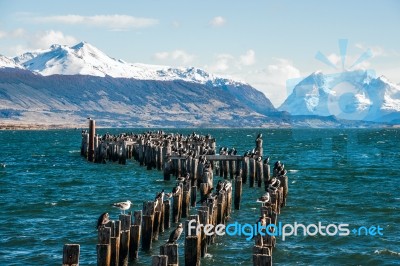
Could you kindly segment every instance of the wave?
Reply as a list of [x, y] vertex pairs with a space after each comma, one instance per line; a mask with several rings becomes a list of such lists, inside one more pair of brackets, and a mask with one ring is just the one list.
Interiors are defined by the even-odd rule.
[[385, 249], [381, 250], [375, 250], [374, 253], [377, 254], [387, 255], [394, 256], [400, 256], [400, 252], [396, 252], [388, 249]]

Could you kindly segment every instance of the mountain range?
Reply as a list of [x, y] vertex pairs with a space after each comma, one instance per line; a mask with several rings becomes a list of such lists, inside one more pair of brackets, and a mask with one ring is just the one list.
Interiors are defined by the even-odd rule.
[[[400, 103], [400, 88], [383, 78], [375, 78], [362, 71], [351, 72], [341, 77], [333, 77], [317, 72], [299, 82], [282, 106], [276, 109], [265, 95], [247, 83], [238, 80], [217, 76], [195, 67], [173, 67], [130, 63], [112, 58], [88, 43], [82, 42], [74, 46], [52, 45], [49, 49], [25, 53], [14, 58], [0, 57], [0, 117], [3, 122], [12, 123], [71, 125], [80, 125], [85, 122], [87, 116], [95, 117], [104, 126], [164, 127], [168, 126], [225, 127], [273, 127], [304, 126], [323, 127], [352, 126], [370, 126], [372, 122], [397, 123], [399, 119]], [[344, 81], [352, 85], [351, 96], [344, 88], [340, 95], [335, 88], [339, 88]], [[340, 109], [353, 115], [341, 115]], [[343, 120], [351, 118], [351, 122]]]

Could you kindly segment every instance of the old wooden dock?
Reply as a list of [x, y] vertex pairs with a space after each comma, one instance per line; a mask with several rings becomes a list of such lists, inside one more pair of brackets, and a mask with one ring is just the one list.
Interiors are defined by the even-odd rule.
[[[144, 252], [154, 248], [160, 234], [168, 233], [180, 223], [183, 223], [184, 251], [184, 265], [200, 265], [202, 257], [206, 255], [208, 246], [215, 242], [216, 234], [209, 236], [202, 231], [190, 230], [188, 226], [190, 222], [196, 226], [200, 224], [216, 226], [220, 224], [226, 224], [232, 212], [232, 205], [235, 210], [240, 210], [243, 184], [247, 183], [251, 187], [261, 187], [260, 194], [269, 195], [260, 205], [260, 217], [257, 221], [264, 225], [277, 223], [281, 208], [285, 206], [288, 192], [288, 181], [283, 163], [276, 162], [271, 172], [268, 158], [263, 161], [263, 142], [261, 134], [256, 138], [254, 148], [242, 155], [238, 155], [235, 149], [221, 148], [216, 152], [216, 140], [210, 135], [199, 135], [195, 133], [186, 136], [158, 131], [139, 134], [131, 133], [124, 133], [117, 135], [105, 134], [101, 136], [96, 134], [95, 121], [90, 118], [88, 130], [82, 130], [81, 153], [89, 162], [100, 163], [117, 162], [125, 165], [131, 158], [149, 170], [154, 169], [162, 171], [164, 180], [171, 180], [172, 175], [178, 183], [174, 191], [156, 199], [143, 202], [143, 209], [120, 215], [118, 220], [109, 222], [98, 229], [97, 265], [125, 265], [139, 257], [139, 246]], [[254, 237], [255, 243], [253, 250], [253, 265], [272, 265], [272, 255], [276, 240], [272, 234]], [[152, 265], [180, 265], [177, 242], [169, 242], [159, 245], [160, 253], [152, 257]], [[63, 255], [63, 265], [79, 265], [79, 244], [65, 244]], [[219, 176], [223, 178], [216, 184], [213, 176]], [[196, 212], [189, 210], [196, 206]], [[155, 190], [154, 195], [160, 194]]]

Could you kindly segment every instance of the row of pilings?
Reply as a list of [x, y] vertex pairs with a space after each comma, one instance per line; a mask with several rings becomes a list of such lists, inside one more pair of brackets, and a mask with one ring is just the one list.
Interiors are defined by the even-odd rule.
[[[263, 160], [262, 135], [257, 136], [255, 147], [242, 155], [238, 155], [234, 148], [220, 148], [217, 154], [215, 139], [209, 135], [202, 136], [195, 133], [186, 136], [158, 131], [139, 134], [129, 133], [114, 135], [107, 133], [101, 136], [96, 134], [94, 120], [89, 120], [89, 131], [82, 131], [81, 154], [91, 162], [100, 163], [117, 162], [125, 165], [128, 159], [134, 159], [149, 170], [154, 169], [163, 171], [164, 180], [171, 180], [174, 176], [180, 189], [178, 193], [170, 193], [170, 199], [144, 201], [142, 210], [120, 215], [119, 220], [113, 221], [98, 230], [97, 259], [98, 265], [127, 265], [128, 261], [138, 260], [139, 248], [144, 251], [152, 250], [160, 235], [176, 227], [183, 219], [184, 237], [184, 255], [185, 265], [200, 265], [201, 259], [207, 252], [207, 247], [215, 242], [216, 235], [206, 236], [203, 231], [194, 230], [188, 226], [190, 222], [194, 226], [208, 224], [215, 226], [227, 223], [233, 205], [236, 210], [240, 209], [243, 184], [248, 183], [250, 187], [264, 187], [266, 192], [270, 193], [271, 200], [262, 204], [260, 217], [266, 223], [276, 224], [280, 208], [285, 206], [288, 185], [286, 173], [277, 170], [275, 166], [271, 174], [268, 158]], [[272, 250], [275, 245], [275, 237], [268, 235], [262, 238], [256, 237], [253, 252], [253, 265], [272, 265]], [[160, 244], [159, 255], [153, 255], [152, 265], [179, 265], [178, 242]], [[64, 248], [64, 258], [79, 258], [79, 245], [67, 244]], [[223, 189], [218, 187], [222, 181], [215, 185], [214, 176], [219, 176], [232, 181], [224, 180]], [[284, 180], [272, 191], [271, 184], [276, 178]], [[197, 205], [196, 213], [189, 210]]]

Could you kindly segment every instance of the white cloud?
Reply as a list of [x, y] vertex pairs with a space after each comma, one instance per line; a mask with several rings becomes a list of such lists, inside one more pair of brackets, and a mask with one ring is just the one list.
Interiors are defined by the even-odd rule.
[[233, 72], [236, 71], [241, 71], [243, 67], [247, 67], [255, 64], [256, 61], [255, 56], [255, 51], [252, 49], [247, 50], [244, 54], [237, 57], [234, 56], [230, 54], [225, 53], [216, 55], [213, 63], [209, 66], [205, 66], [205, 68], [212, 72], [225, 75], [227, 71]]
[[[345, 60], [344, 68], [348, 70], [364, 69], [364, 70], [370, 67], [370, 62], [367, 60], [371, 58], [366, 58], [362, 61], [355, 64], [359, 58], [361, 54], [356, 54], [358, 55], [346, 55]], [[340, 55], [338, 54], [333, 53], [327, 56], [327, 57], [331, 63], [332, 63], [336, 66], [338, 70], [335, 71], [337, 71], [342, 69], [342, 59]], [[331, 67], [328, 69], [333, 70]]]
[[241, 64], [246, 65], [244, 66], [249, 66], [254, 64], [255, 62], [255, 54], [254, 50], [250, 49], [244, 55], [240, 56], [240, 60]]
[[40, 23], [57, 23], [75, 25], [86, 25], [105, 28], [109, 29], [113, 29], [124, 30], [134, 28], [143, 28], [153, 26], [159, 23], [157, 19], [150, 18], [134, 17], [133, 16], [114, 14], [116, 15], [98, 15], [92, 16], [70, 15], [51, 16], [41, 17], [34, 17], [33, 20]]
[[38, 49], [38, 48], [43, 49], [48, 48], [52, 45], [54, 44], [69, 45], [73, 45], [77, 43], [78, 43], [78, 41], [75, 37], [67, 35], [65, 35], [60, 31], [48, 30], [50, 31], [39, 32], [34, 35], [28, 40], [28, 44], [30, 47]]
[[193, 54], [190, 54], [183, 50], [173, 50], [175, 51], [168, 52], [164, 51], [155, 53], [153, 57], [157, 60], [162, 61], [168, 61], [172, 63], [179, 63], [185, 65], [186, 65], [192, 62], [195, 57]]
[[286, 59], [279, 58], [275, 58], [273, 63], [260, 70], [252, 71], [242, 74], [241, 78], [245, 80], [254, 87], [264, 93], [271, 101], [275, 107], [279, 107], [290, 94], [292, 92], [290, 87], [287, 87], [287, 83], [290, 83], [290, 81], [301, 77], [300, 71], [294, 66], [292, 62]]
[[355, 44], [355, 47], [360, 49], [364, 51], [370, 50], [372, 53], [372, 57], [384, 56], [388, 56], [388, 54], [385, 50], [385, 49], [379, 46], [366, 46], [360, 43], [356, 43], [358, 44]]
[[26, 33], [26, 31], [25, 30], [21, 28], [16, 28], [18, 29], [13, 30], [6, 32], [8, 31], [0, 31], [0, 39], [3, 38], [19, 38], [23, 37]]
[[221, 54], [217, 55], [214, 63], [209, 67], [206, 66], [205, 68], [209, 69], [211, 72], [216, 73], [222, 73], [226, 74], [226, 72], [230, 67], [231, 66], [235, 64], [234, 62], [235, 60], [234, 56], [233, 56], [229, 54]]
[[154, 56], [157, 60], [164, 60], [168, 58], [169, 57], [169, 53], [167, 52], [157, 52], [159, 53], [155, 53]]
[[219, 27], [223, 26], [226, 22], [226, 19], [221, 16], [217, 16], [213, 18], [209, 21], [209, 24], [214, 27]]

